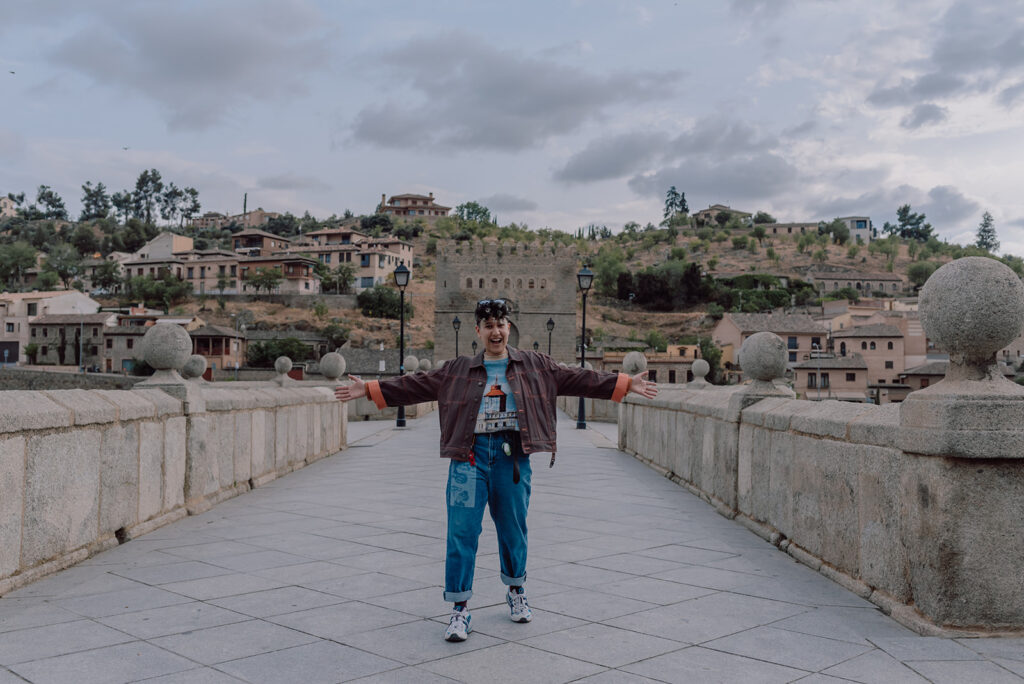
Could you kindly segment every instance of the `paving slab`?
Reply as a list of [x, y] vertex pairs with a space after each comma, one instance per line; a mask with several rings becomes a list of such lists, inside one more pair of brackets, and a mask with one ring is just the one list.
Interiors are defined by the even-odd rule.
[[485, 518], [471, 604], [474, 631], [467, 642], [453, 645], [442, 640], [450, 605], [443, 601], [446, 462], [436, 456], [438, 422], [434, 414], [397, 430], [389, 420], [350, 425], [349, 448], [200, 514], [178, 521], [0, 598], [0, 684], [27, 679], [40, 682], [143, 681], [159, 684], [299, 681], [304, 682], [588, 682], [592, 684], [645, 684], [649, 682], [819, 682], [1024, 681], [1024, 639], [945, 639], [917, 636], [868, 603], [791, 558], [613, 446], [614, 426], [580, 432], [564, 416], [559, 423], [559, 458], [555, 468], [535, 467], [530, 517], [531, 548], [526, 587], [535, 616], [530, 624], [511, 623], [500, 580], [493, 524]]

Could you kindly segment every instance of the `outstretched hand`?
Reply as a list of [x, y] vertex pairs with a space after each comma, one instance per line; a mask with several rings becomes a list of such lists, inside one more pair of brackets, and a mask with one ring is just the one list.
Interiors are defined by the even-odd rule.
[[344, 402], [366, 396], [366, 384], [359, 376], [351, 375], [347, 375], [353, 384], [340, 386], [336, 387], [334, 393], [337, 399]]
[[648, 371], [645, 370], [631, 377], [629, 388], [629, 392], [635, 393], [648, 398], [654, 398], [658, 393], [657, 383], [647, 380]]

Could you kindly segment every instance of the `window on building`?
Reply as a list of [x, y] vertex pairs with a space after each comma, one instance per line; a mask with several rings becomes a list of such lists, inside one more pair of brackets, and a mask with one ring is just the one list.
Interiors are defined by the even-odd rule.
[[812, 350], [816, 344], [819, 350], [821, 347], [821, 341], [820, 337], [812, 337], [811, 340], [812, 346]]
[[796, 336], [789, 336], [787, 340], [787, 348], [791, 350], [798, 349], [798, 340]]
[[110, 349], [112, 349], [113, 344], [112, 346], [113, 339], [108, 337], [105, 341], [105, 348], [109, 350]]
[[844, 375], [846, 376], [846, 381], [849, 382], [855, 382], [856, 380], [856, 373], [848, 372]]
[[47, 355], [48, 351], [48, 347], [46, 345], [42, 345], [44, 346], [41, 346], [40, 351], [41, 355], [45, 357]]
[[485, 283], [484, 279], [479, 277], [478, 282], [478, 288], [480, 289], [484, 289]]
[[219, 265], [218, 267], [218, 271], [219, 275], [225, 275], [226, 271], [226, 265]]
[[920, 382], [920, 386], [922, 389], [928, 387], [929, 385], [929, 379], [927, 378], [921, 378]]
[[657, 375], [657, 371], [655, 370], [649, 370], [648, 375], [648, 379], [652, 382], [656, 382]]
[[523, 283], [522, 279], [517, 279], [516, 284], [516, 288], [518, 289], [522, 289], [523, 285]]
[[230, 274], [233, 278], [237, 276], [237, 265], [231, 265], [230, 268]]
[[194, 267], [187, 267], [187, 271], [186, 274], [188, 279], [190, 279], [194, 278]]
[[886, 360], [885, 363], [885, 368], [888, 369], [893, 369], [894, 367], [894, 362], [891, 360]]
[[98, 328], [94, 327], [92, 329], [92, 336], [94, 337], [98, 336]]
[[324, 263], [327, 264], [331, 264], [332, 260], [332, 254], [328, 253], [324, 255]]
[[821, 384], [822, 388], [829, 388], [830, 386], [829, 373], [824, 373], [824, 371], [821, 375]]
[[373, 277], [360, 277], [360, 288], [369, 288], [374, 286]]
[[466, 282], [466, 286], [464, 286], [468, 289], [472, 289], [472, 279], [467, 277]]
[[871, 341], [869, 345], [870, 350], [876, 350], [876, 343], [873, 341]]
[[793, 351], [789, 352], [789, 361], [792, 362], [796, 362], [797, 360], [797, 352]]
[[90, 355], [95, 356], [98, 354], [98, 346], [96, 345], [91, 345], [90, 350]]
[[504, 281], [504, 289], [507, 290], [511, 289], [511, 279], [509, 278], [505, 278]]
[[10, 322], [7, 322], [5, 326], [6, 332], [11, 333], [15, 332], [14, 331], [14, 323]]
[[30, 328], [30, 336], [34, 338], [35, 336], [36, 338], [37, 329], [33, 327], [34, 328]]
[[668, 383], [673, 385], [676, 381], [676, 371], [672, 369], [671, 368], [668, 372]]
[[861, 346], [862, 350], [866, 350], [867, 348], [867, 343], [864, 341], [862, 341]]
[[45, 326], [42, 330], [42, 335], [43, 337], [47, 337], [48, 335], [48, 330]]
[[534, 289], [535, 285], [535, 283], [534, 279], [529, 279], [528, 282], [528, 289]]
[[37, 303], [27, 303], [27, 316], [33, 316], [37, 315], [38, 305]]
[[542, 289], [546, 289], [546, 279], [541, 279], [540, 282], [540, 288]]
[[126, 348], [129, 349], [133, 349], [134, 340], [131, 338], [127, 338], [126, 341]]
[[845, 342], [841, 342], [840, 347], [840, 355], [845, 357], [846, 355], [846, 344]]
[[891, 341], [890, 340], [887, 344], [887, 349], [889, 350], [893, 350], [894, 348], [894, 343]]
[[360, 257], [360, 267], [369, 267], [371, 263], [370, 261], [371, 255], [367, 254], [361, 254]]
[[817, 377], [816, 373], [808, 373], [807, 387], [813, 389], [817, 387]]

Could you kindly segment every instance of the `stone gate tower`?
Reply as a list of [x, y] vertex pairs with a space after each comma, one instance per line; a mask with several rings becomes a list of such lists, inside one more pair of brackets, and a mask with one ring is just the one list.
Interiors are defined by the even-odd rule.
[[505, 298], [512, 308], [510, 345], [531, 351], [536, 340], [541, 352], [547, 352], [549, 335], [545, 325], [550, 318], [555, 323], [551, 336], [551, 354], [557, 361], [570, 362], [574, 359], [577, 335], [576, 310], [579, 297], [575, 274], [581, 264], [576, 250], [566, 246], [528, 244], [462, 243], [448, 241], [438, 245], [435, 290], [435, 359], [444, 360], [454, 358], [456, 341], [452, 321], [457, 315], [461, 322], [459, 341], [459, 355], [472, 355], [472, 342], [476, 339], [474, 313], [476, 302], [481, 299]]

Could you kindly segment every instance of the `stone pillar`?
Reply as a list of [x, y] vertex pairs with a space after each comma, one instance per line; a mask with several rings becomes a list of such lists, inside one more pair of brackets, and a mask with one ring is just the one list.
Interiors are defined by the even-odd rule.
[[959, 628], [1024, 627], [1024, 582], [1019, 571], [1024, 565], [1024, 398], [1024, 389], [1003, 377], [995, 354], [1018, 336], [1024, 324], [1024, 286], [1012, 270], [992, 258], [970, 257], [950, 262], [936, 271], [922, 289], [919, 306], [925, 334], [951, 357], [945, 380], [911, 394], [900, 406], [899, 446], [906, 455], [901, 482], [905, 507], [901, 535], [907, 551], [913, 605], [935, 624]]
[[293, 364], [290, 358], [282, 356], [275, 359], [274, 367], [277, 374], [272, 381], [280, 386], [285, 386], [295, 381], [287, 375], [292, 370]]
[[201, 386], [182, 377], [178, 371], [184, 369], [191, 356], [192, 344], [190, 336], [184, 328], [176, 324], [155, 324], [144, 335], [141, 345], [144, 360], [156, 370], [153, 376], [135, 385], [133, 389], [159, 389], [183, 402], [183, 410], [186, 420], [186, 444], [184, 486], [184, 497], [186, 506], [191, 514], [210, 507], [204, 498], [219, 488], [217, 472], [208, 449], [209, 423]]
[[698, 359], [693, 362], [691, 369], [694, 375], [694, 380], [686, 384], [686, 389], [705, 389], [711, 385], [705, 379], [710, 371], [710, 366], [706, 360], [702, 359]]
[[738, 411], [762, 399], [770, 397], [795, 398], [795, 393], [787, 387], [780, 387], [772, 381], [783, 376], [787, 366], [787, 354], [785, 342], [776, 334], [769, 332], [761, 332], [753, 334], [743, 342], [739, 354], [739, 362], [744, 374], [753, 380], [745, 389], [734, 394], [731, 400], [731, 407]]

